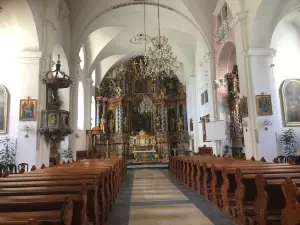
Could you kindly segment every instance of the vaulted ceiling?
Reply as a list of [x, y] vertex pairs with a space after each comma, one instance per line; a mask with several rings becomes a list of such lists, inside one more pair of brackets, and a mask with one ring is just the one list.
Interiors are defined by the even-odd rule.
[[[113, 66], [120, 61], [130, 58], [130, 57], [144, 53], [144, 46], [130, 43], [130, 39], [134, 36], [139, 34], [144, 33], [144, 0], [68, 0], [68, 4], [71, 11], [72, 31], [72, 43], [76, 48], [74, 54], [78, 53], [81, 46], [85, 45], [85, 50], [87, 62], [86, 67], [89, 76], [95, 68], [101, 72], [101, 78]], [[212, 13], [216, 5], [217, 0], [160, 0], [160, 17], [162, 34], [168, 38], [174, 52], [183, 64], [185, 73], [181, 75], [180, 80], [184, 82], [186, 74], [193, 74], [195, 67], [195, 51], [197, 42], [202, 42], [204, 46], [209, 49], [211, 45], [212, 33]], [[147, 35], [153, 37], [158, 36], [157, 0], [145, 0], [146, 4], [146, 27]]]

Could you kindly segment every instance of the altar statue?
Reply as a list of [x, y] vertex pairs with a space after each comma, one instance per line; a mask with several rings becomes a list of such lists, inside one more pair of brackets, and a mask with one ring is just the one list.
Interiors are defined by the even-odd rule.
[[128, 121], [128, 117], [125, 117], [124, 120], [123, 125], [124, 129], [124, 133], [128, 133], [129, 127]]
[[171, 132], [175, 132], [176, 130], [176, 119], [173, 117], [172, 116], [170, 123], [170, 130]]
[[183, 118], [181, 117], [178, 118], [177, 127], [177, 131], [182, 131], [183, 129]]
[[102, 114], [102, 119], [101, 117], [99, 128], [100, 126], [100, 132], [101, 130], [104, 134], [105, 132], [105, 125], [106, 121], [104, 117], [104, 114]]
[[110, 133], [113, 133], [115, 129], [115, 122], [113, 114], [112, 113], [109, 120], [109, 124], [107, 125], [109, 125], [109, 129]]

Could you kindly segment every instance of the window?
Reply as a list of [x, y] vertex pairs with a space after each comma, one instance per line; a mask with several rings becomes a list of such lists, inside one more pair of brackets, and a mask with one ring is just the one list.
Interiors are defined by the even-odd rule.
[[77, 113], [77, 125], [78, 129], [83, 130], [84, 128], [84, 91], [82, 82], [80, 81], [78, 85], [78, 98]]
[[92, 96], [91, 101], [91, 128], [92, 128], [96, 126], [95, 121], [95, 113], [96, 115], [95, 108], [95, 100], [94, 96]]
[[217, 27], [219, 28], [228, 18], [228, 7], [226, 2], [222, 7], [222, 8], [220, 12], [217, 17]]
[[81, 69], [83, 69], [84, 68], [85, 60], [84, 50], [82, 46], [79, 52], [79, 56], [81, 60], [80, 65]]
[[92, 83], [94, 87], [95, 85], [95, 70], [94, 70], [91, 76], [91, 78], [93, 82], [94, 83]]
[[208, 92], [206, 89], [201, 95], [201, 105], [203, 105], [207, 103], [208, 103]]

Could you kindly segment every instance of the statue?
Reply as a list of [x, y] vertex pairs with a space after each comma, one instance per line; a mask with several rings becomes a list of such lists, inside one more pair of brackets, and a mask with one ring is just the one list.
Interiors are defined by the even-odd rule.
[[110, 133], [113, 133], [115, 129], [115, 122], [113, 114], [111, 114], [109, 121], [109, 129]]
[[175, 132], [176, 130], [176, 121], [175, 117], [172, 117], [170, 123], [170, 130], [171, 132]]
[[102, 114], [102, 119], [101, 117], [99, 128], [100, 126], [100, 132], [101, 130], [104, 134], [105, 132], [105, 125], [106, 121], [104, 117], [104, 114]]
[[179, 93], [181, 97], [185, 96], [185, 91], [183, 85], [181, 85], [181, 87], [179, 91]]
[[165, 95], [164, 91], [161, 89], [160, 88], [159, 98], [164, 99]]
[[124, 133], [128, 133], [129, 127], [128, 121], [128, 117], [125, 117], [124, 120], [123, 125], [124, 129]]
[[160, 124], [160, 119], [159, 115], [156, 115], [155, 120], [156, 131], [159, 131], [161, 127]]
[[177, 131], [182, 131], [183, 129], [183, 118], [181, 117], [178, 118], [177, 127]]

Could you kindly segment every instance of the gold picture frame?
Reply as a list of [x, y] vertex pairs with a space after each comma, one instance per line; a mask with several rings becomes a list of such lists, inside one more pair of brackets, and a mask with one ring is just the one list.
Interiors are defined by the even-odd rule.
[[300, 126], [300, 97], [299, 99], [300, 93], [300, 79], [294, 78], [296, 79], [287, 79], [282, 83], [281, 88], [281, 98], [283, 109], [283, 114], [285, 126], [290, 127]]
[[0, 84], [0, 134], [5, 134], [7, 133], [8, 117], [8, 108], [9, 94], [7, 89], [4, 85]]
[[262, 94], [260, 95], [256, 95], [256, 101], [257, 115], [260, 116], [266, 116], [273, 115], [272, 104], [271, 95], [266, 95]]
[[21, 99], [20, 102], [19, 119], [21, 121], [36, 121], [37, 107], [37, 101], [36, 99], [32, 99], [28, 98], [29, 99]]

